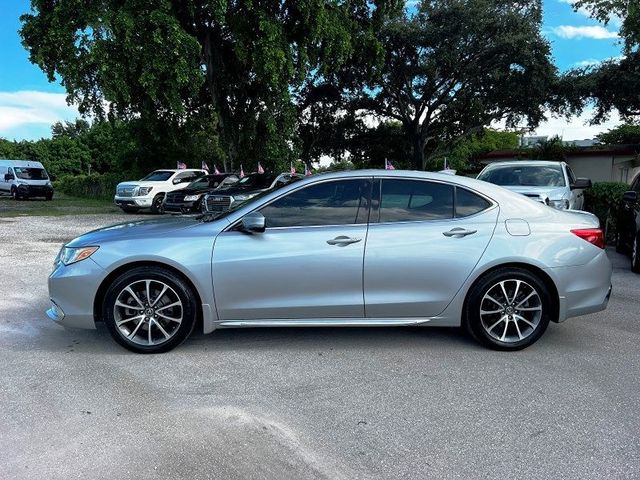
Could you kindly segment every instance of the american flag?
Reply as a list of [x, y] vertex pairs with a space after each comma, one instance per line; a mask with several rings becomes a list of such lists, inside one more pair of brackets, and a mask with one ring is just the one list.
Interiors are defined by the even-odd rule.
[[218, 170], [216, 165], [214, 163], [214, 174], [219, 175], [220, 173], [220, 171]]
[[291, 163], [290, 161], [290, 172], [291, 174], [295, 174], [296, 172], [295, 166], [294, 168], [292, 161]]
[[186, 169], [187, 167], [188, 166], [184, 163], [179, 161], [177, 163], [177, 169]]
[[385, 159], [385, 169], [388, 170], [395, 170], [395, 168], [392, 164], [391, 161], [389, 161]]
[[264, 174], [265, 172], [263, 167], [262, 167], [260, 162], [258, 162], [257, 167], [257, 173], [260, 174]]
[[245, 178], [243, 177], [245, 176], [242, 164], [241, 165], [239, 177], [241, 178]]
[[209, 168], [206, 162], [202, 160], [201, 169], [207, 171], [205, 172], [209, 173]]

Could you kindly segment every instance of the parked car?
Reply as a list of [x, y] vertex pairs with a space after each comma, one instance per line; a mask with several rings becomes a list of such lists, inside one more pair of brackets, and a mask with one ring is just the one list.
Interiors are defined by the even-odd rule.
[[636, 273], [640, 273], [640, 174], [638, 174], [632, 182], [630, 190], [624, 193], [622, 205], [618, 218], [616, 220], [617, 231], [616, 242], [616, 250], [620, 253], [631, 253], [631, 269]]
[[118, 184], [116, 188], [116, 194], [113, 201], [126, 213], [135, 213], [142, 209], [149, 209], [154, 213], [161, 213], [164, 198], [167, 193], [187, 187], [190, 183], [206, 174], [205, 170], [189, 169], [164, 169], [154, 171], [138, 181], [129, 181]]
[[463, 177], [423, 172], [364, 170], [313, 176], [268, 192], [216, 215], [169, 217], [126, 223], [87, 233], [63, 246], [49, 280], [49, 294], [53, 303], [47, 313], [52, 320], [70, 327], [95, 328], [96, 322], [103, 322], [116, 342], [133, 351], [147, 353], [168, 351], [184, 341], [198, 323], [206, 334], [219, 328], [293, 326], [464, 326], [480, 343], [499, 350], [522, 350], [539, 339], [550, 322], [604, 310], [610, 297], [612, 268], [604, 249], [604, 237], [597, 218], [591, 213], [555, 210], [495, 185]]
[[230, 187], [212, 193], [205, 196], [203, 203], [203, 212], [210, 213], [219, 213], [227, 210], [233, 205], [243, 203], [264, 192], [280, 188], [292, 182], [302, 179], [303, 178], [300, 174], [284, 173], [279, 174], [271, 173], [260, 174], [256, 173], [244, 177]]
[[190, 213], [197, 213], [201, 212], [202, 202], [205, 195], [220, 189], [228, 187], [236, 183], [239, 179], [237, 175], [229, 173], [222, 174], [212, 174], [201, 177], [189, 184], [186, 188], [166, 193], [164, 201], [164, 212]]
[[0, 193], [10, 194], [13, 199], [18, 200], [24, 198], [42, 197], [50, 201], [53, 197], [54, 189], [48, 174], [46, 170], [40, 162], [28, 160], [0, 160]]
[[546, 161], [518, 161], [493, 163], [484, 168], [477, 177], [478, 179], [499, 185], [560, 210], [582, 210], [584, 205], [584, 197], [583, 190], [591, 187], [591, 180], [586, 178], [576, 178], [570, 166], [564, 162]]

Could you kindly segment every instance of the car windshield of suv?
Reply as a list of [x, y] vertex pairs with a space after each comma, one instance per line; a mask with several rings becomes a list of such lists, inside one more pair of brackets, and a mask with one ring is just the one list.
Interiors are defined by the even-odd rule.
[[208, 175], [203, 177], [202, 177], [188, 185], [187, 189], [194, 189], [198, 190], [203, 189], [212, 188], [212, 189], [217, 187], [227, 178], [223, 175]]
[[274, 180], [275, 180], [276, 176], [272, 174], [251, 174], [241, 179], [235, 184], [233, 185], [234, 189], [236, 187], [250, 189], [261, 189], [270, 187]]
[[45, 170], [40, 168], [14, 167], [15, 174], [18, 179], [31, 180], [48, 180], [49, 178]]
[[141, 179], [140, 181], [165, 181], [169, 179], [176, 172], [168, 171], [154, 171]]
[[559, 165], [532, 165], [528, 166], [512, 165], [490, 167], [479, 175], [478, 179], [502, 186], [529, 186], [552, 187], [560, 187], [565, 186], [565, 182], [561, 166]]

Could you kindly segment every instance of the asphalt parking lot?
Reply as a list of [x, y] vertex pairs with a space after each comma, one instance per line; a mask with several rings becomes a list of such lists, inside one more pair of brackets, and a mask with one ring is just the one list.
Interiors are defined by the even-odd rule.
[[151, 356], [134, 355], [114, 344], [104, 327], [95, 331], [67, 331], [47, 320], [44, 312], [48, 305], [46, 281], [60, 244], [90, 229], [131, 218], [120, 215], [87, 215], [83, 216], [0, 218], [0, 477], [45, 479], [100, 478], [369, 479], [466, 478], [640, 478], [640, 276], [630, 272], [628, 259], [610, 251], [615, 270], [612, 296], [608, 311], [551, 325], [542, 340], [524, 352], [502, 353], [484, 350], [455, 329], [255, 329], [218, 331], [206, 336], [198, 334], [170, 354]]

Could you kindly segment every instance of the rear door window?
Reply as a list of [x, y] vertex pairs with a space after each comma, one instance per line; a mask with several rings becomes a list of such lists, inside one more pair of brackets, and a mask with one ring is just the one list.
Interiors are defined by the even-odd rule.
[[380, 223], [437, 220], [454, 218], [454, 187], [451, 185], [433, 182], [417, 180], [391, 179], [383, 179], [380, 198], [379, 219]]

